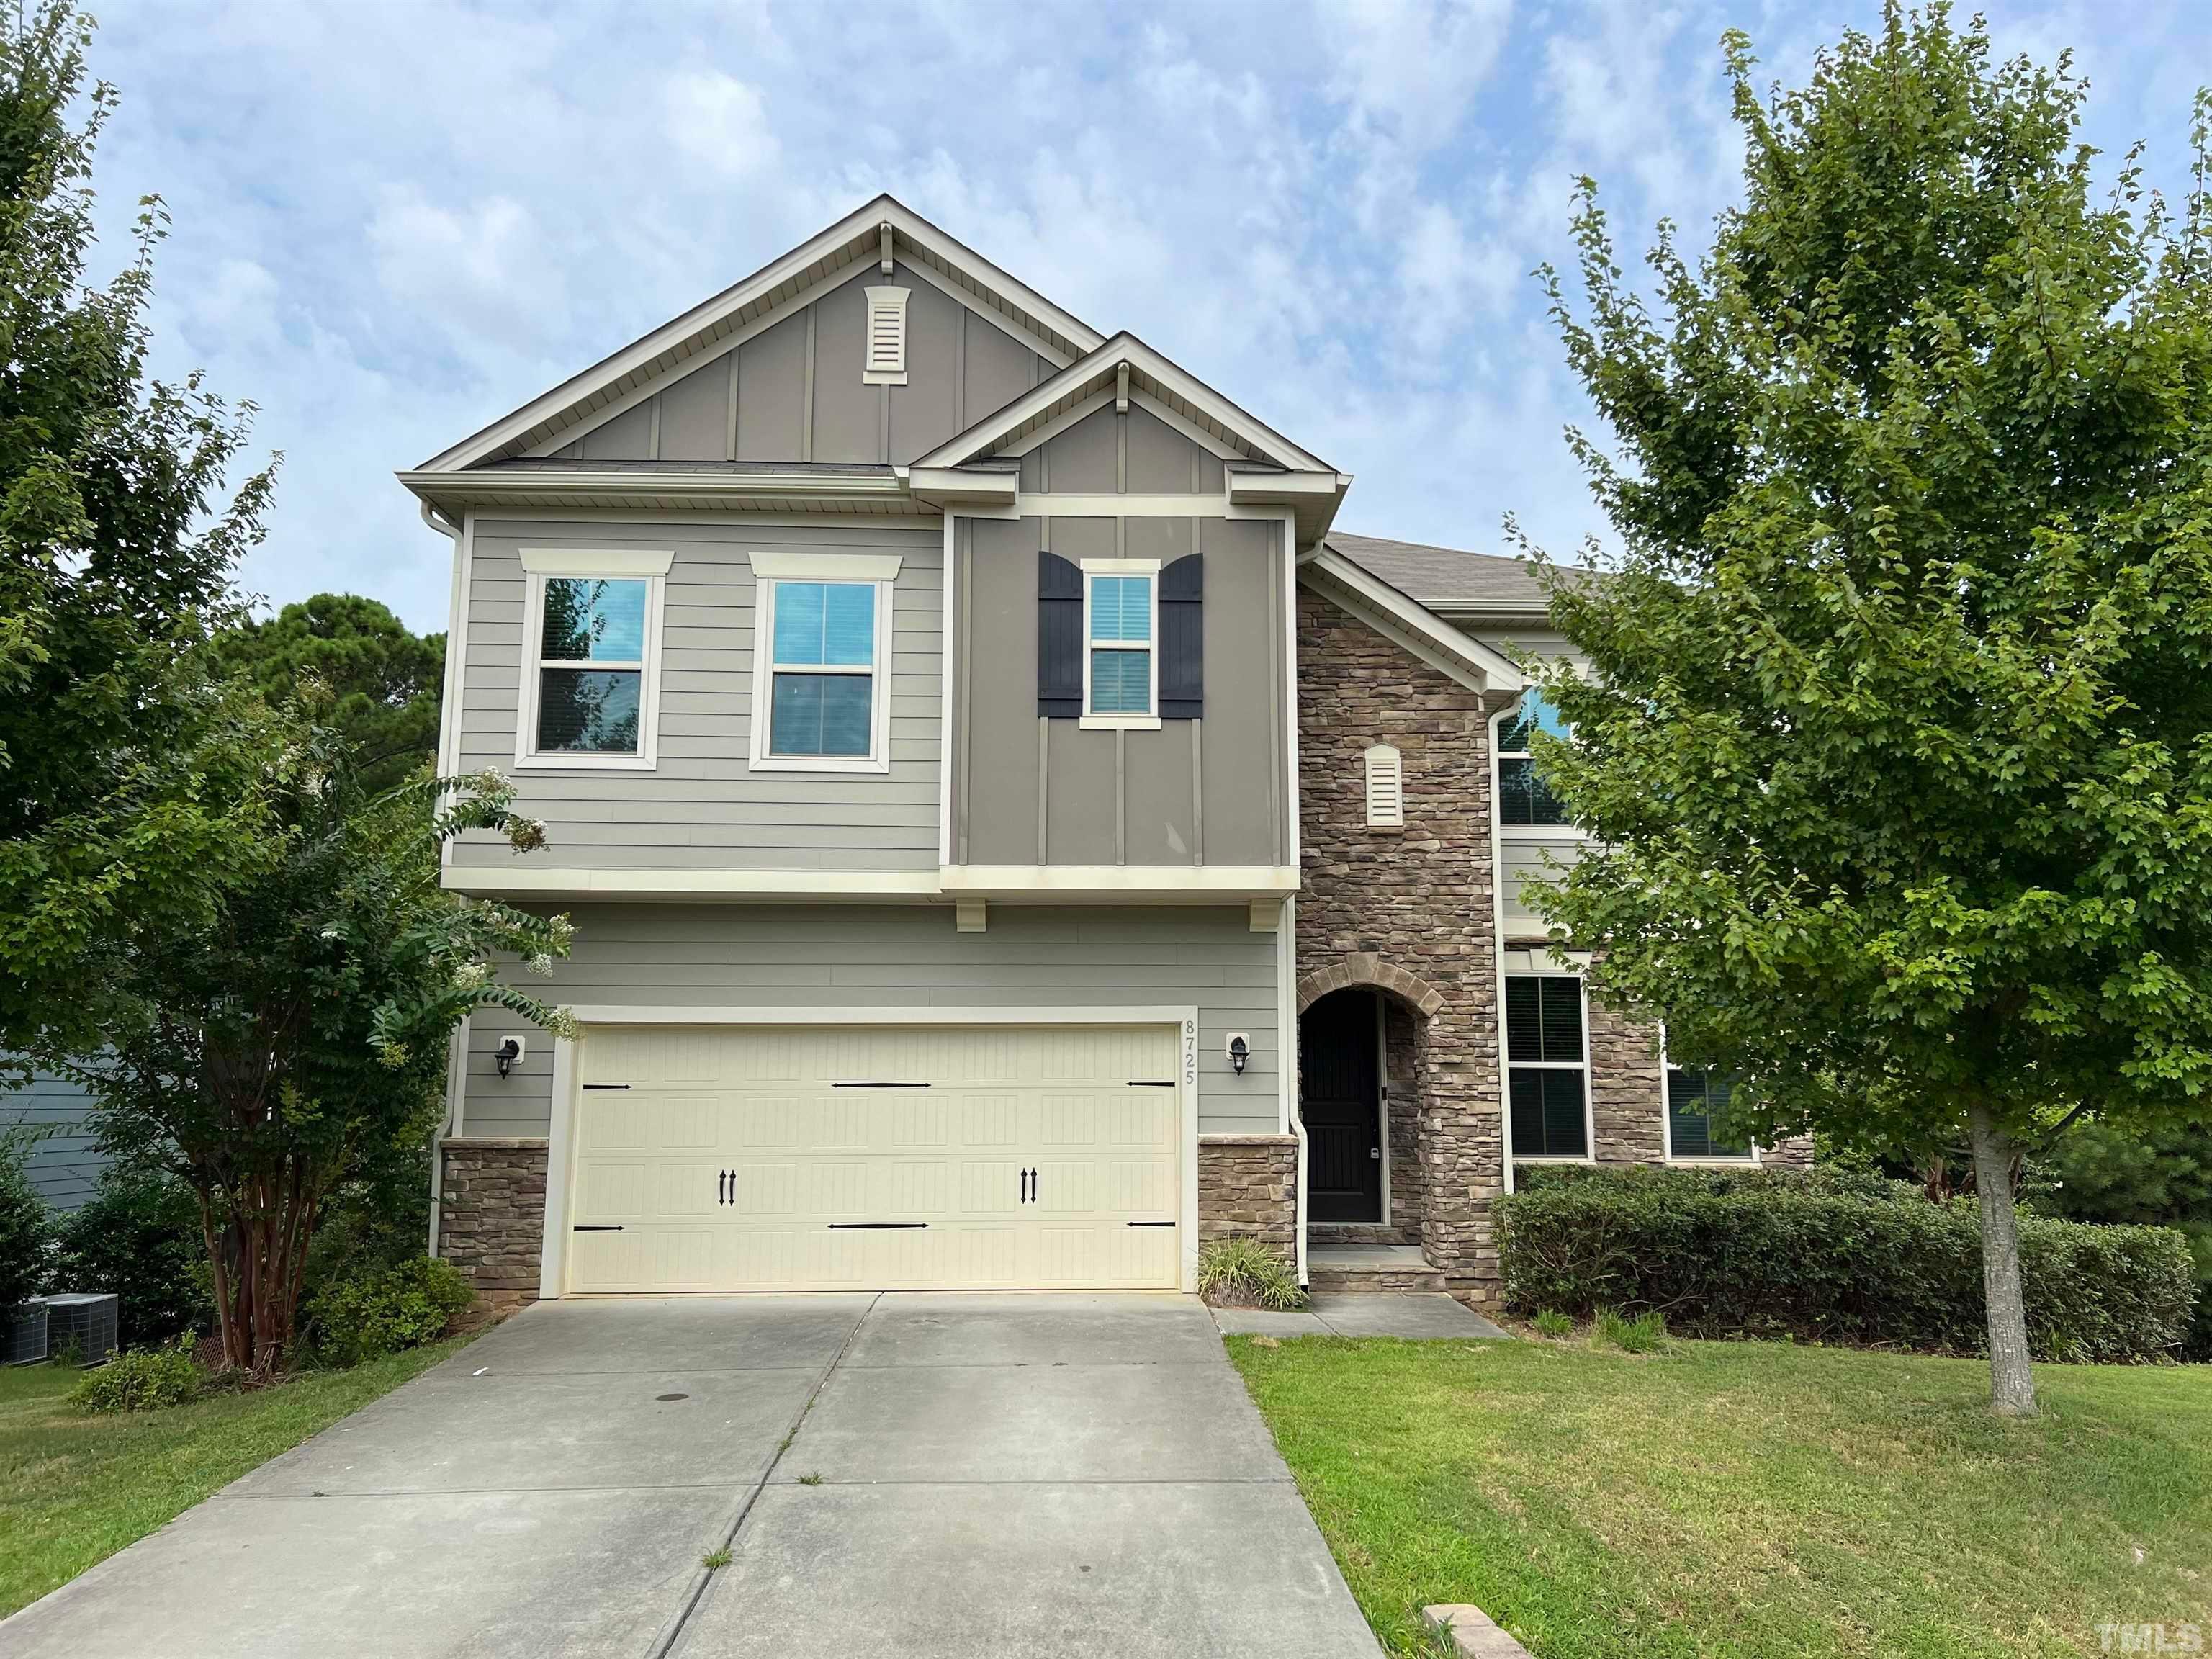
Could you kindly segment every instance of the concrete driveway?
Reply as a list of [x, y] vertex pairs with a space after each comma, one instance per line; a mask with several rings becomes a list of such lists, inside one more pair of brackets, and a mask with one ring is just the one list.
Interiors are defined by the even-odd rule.
[[[164, 1656], [1091, 1656], [1370, 1659], [1378, 1650], [1200, 1304], [1179, 1296], [1000, 1295], [648, 1299], [542, 1304], [0, 1625], [0, 1650], [14, 1659], [158, 1659]], [[710, 1572], [701, 1559], [726, 1547], [731, 1562]]]

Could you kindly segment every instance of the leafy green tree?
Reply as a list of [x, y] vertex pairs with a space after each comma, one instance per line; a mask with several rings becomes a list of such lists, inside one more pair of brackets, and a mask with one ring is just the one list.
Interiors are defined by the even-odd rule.
[[442, 685], [444, 635], [416, 636], [381, 602], [358, 595], [324, 593], [284, 607], [275, 617], [251, 620], [216, 635], [210, 654], [218, 671], [243, 677], [270, 702], [284, 702], [310, 680], [325, 688], [331, 702], [325, 717], [356, 746], [362, 788], [373, 793], [397, 785], [435, 757]]
[[455, 898], [439, 887], [440, 845], [467, 828], [498, 830], [520, 851], [542, 844], [541, 827], [512, 811], [510, 788], [495, 774], [459, 780], [418, 779], [373, 798], [360, 788], [350, 743], [337, 731], [248, 701], [227, 729], [223, 758], [231, 771], [255, 770], [268, 778], [269, 818], [226, 869], [210, 924], [167, 930], [143, 927], [108, 952], [101, 966], [112, 990], [100, 1060], [72, 1069], [93, 1091], [102, 1142], [126, 1159], [172, 1170], [195, 1194], [223, 1362], [258, 1376], [279, 1369], [293, 1346], [306, 1263], [329, 1195], [422, 1144], [438, 1120], [449, 1035], [471, 1009], [496, 1004], [565, 1033], [574, 1029], [565, 1014], [497, 980], [494, 958], [511, 951], [543, 973], [569, 945], [568, 921]]
[[[258, 781], [234, 776], [222, 789], [195, 769], [212, 707], [189, 653], [234, 609], [231, 579], [240, 555], [259, 538], [271, 477], [263, 471], [223, 500], [225, 471], [246, 440], [247, 407], [234, 413], [193, 380], [167, 386], [145, 374], [152, 252], [167, 219], [150, 198], [137, 222], [136, 255], [106, 288], [87, 287], [82, 272], [94, 232], [90, 175], [94, 141], [116, 102], [109, 87], [83, 88], [89, 25], [64, 0], [0, 13], [0, 1055], [42, 1045], [85, 1051], [100, 1023], [91, 954], [141, 924], [173, 929], [210, 916], [212, 891], [265, 810]], [[21, 1073], [21, 1062], [1, 1056], [0, 1073]]]
[[2107, 198], [2076, 136], [2085, 88], [2066, 64], [1992, 63], [1983, 27], [1890, 5], [1877, 34], [1850, 33], [1817, 59], [1808, 86], [1760, 101], [1743, 37], [1725, 43], [1746, 155], [1745, 195], [1693, 265], [1662, 224], [1647, 258], [1655, 300], [1623, 273], [1592, 183], [1575, 220], [1583, 304], [1547, 273], [1568, 354], [1618, 447], [1570, 434], [1619, 539], [1595, 580], [1552, 568], [1553, 613], [1595, 672], [1546, 676], [1573, 740], [1537, 737], [1538, 763], [1596, 843], [1539, 902], [1556, 931], [1601, 955], [1594, 975], [1611, 996], [1663, 1021], [1674, 1059], [1737, 1074], [1733, 1127], [1771, 1137], [1815, 1126], [1834, 1141], [1895, 1152], [1966, 1140], [1980, 1205], [1994, 1406], [2008, 1414], [2034, 1410], [2014, 1225], [2012, 1163], [2076, 1115], [2133, 1137], [2201, 1112], [2212, 1046], [2212, 245], [2208, 244], [2206, 100], [2197, 105], [2194, 184], [2177, 207], [2148, 190], [2131, 152]]

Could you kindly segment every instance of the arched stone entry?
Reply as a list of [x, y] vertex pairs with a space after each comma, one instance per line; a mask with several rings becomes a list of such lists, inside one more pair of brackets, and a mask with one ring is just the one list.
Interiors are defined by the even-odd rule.
[[1297, 986], [1300, 1026], [1298, 1059], [1300, 1120], [1307, 1133], [1309, 1238], [1315, 1242], [1425, 1245], [1427, 1148], [1422, 1102], [1431, 1024], [1448, 1001], [1442, 988], [1371, 952], [1358, 952], [1306, 975]]
[[1446, 1004], [1446, 993], [1417, 975], [1383, 960], [1375, 952], [1356, 952], [1339, 962], [1304, 976], [1297, 986], [1297, 1005], [1301, 1013], [1322, 996], [1356, 985], [1372, 985], [1398, 995], [1425, 1018], [1434, 1016]]

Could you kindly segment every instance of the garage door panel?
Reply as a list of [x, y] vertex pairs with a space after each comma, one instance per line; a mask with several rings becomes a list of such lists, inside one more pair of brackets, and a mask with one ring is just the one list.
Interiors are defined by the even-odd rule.
[[1164, 1287], [1177, 1283], [1181, 1118], [1175, 1088], [1137, 1086], [1172, 1081], [1180, 1050], [1172, 1027], [593, 1028], [580, 1049], [580, 1092], [570, 1181], [572, 1223], [604, 1230], [571, 1235], [568, 1287], [577, 1291], [1035, 1287]]

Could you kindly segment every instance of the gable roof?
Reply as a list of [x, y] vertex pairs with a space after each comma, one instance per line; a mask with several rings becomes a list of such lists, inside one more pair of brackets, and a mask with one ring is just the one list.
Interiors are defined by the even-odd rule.
[[1491, 615], [1542, 615], [1549, 611], [1547, 598], [1531, 565], [1526, 559], [1330, 531], [1326, 544], [1341, 556], [1429, 610], [1448, 613]]
[[1528, 683], [1519, 667], [1501, 651], [1460, 629], [1337, 550], [1334, 533], [1298, 562], [1298, 580], [1462, 686], [1480, 693], [1518, 694]]
[[949, 467], [969, 465], [1006, 449], [1109, 386], [1119, 386], [1121, 366], [1129, 368], [1128, 389], [1146, 394], [1249, 460], [1285, 471], [1334, 472], [1334, 469], [1279, 434], [1125, 330], [1023, 396], [915, 461], [917, 467]]
[[423, 463], [419, 472], [455, 471], [522, 454], [580, 423], [648, 380], [660, 379], [769, 310], [884, 255], [884, 230], [888, 226], [895, 254], [933, 272], [964, 294], [967, 302], [1000, 313], [1034, 339], [1042, 356], [1063, 362], [1094, 353], [1105, 337], [886, 194], [878, 197], [760, 270]]

